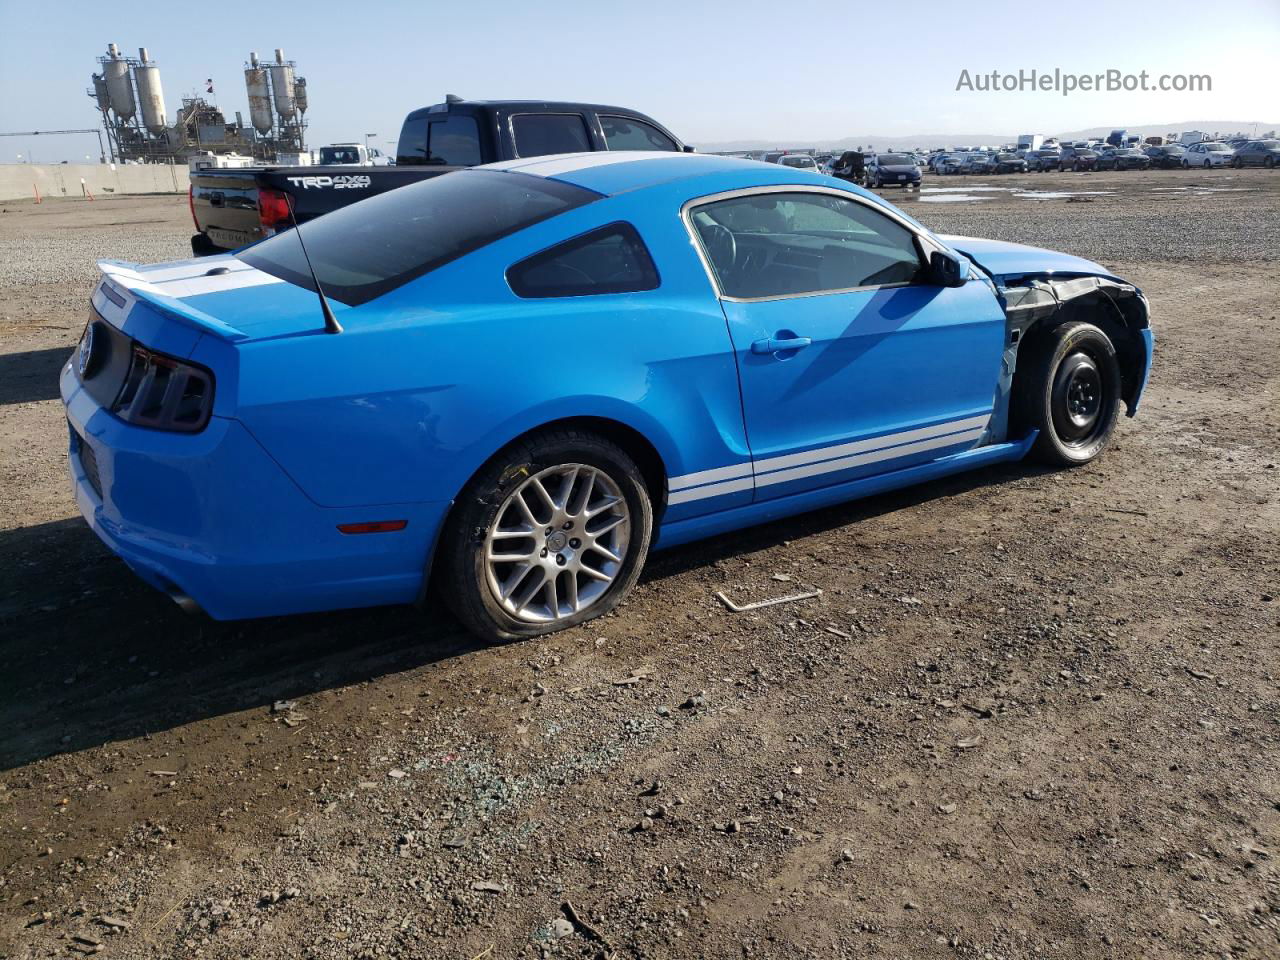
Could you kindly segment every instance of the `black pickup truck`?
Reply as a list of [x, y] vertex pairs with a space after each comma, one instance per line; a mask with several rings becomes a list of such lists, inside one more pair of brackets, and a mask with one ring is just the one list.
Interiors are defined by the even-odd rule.
[[458, 169], [498, 161], [552, 154], [613, 150], [691, 150], [647, 115], [626, 108], [578, 103], [527, 101], [467, 101], [450, 95], [445, 102], [411, 112], [405, 120], [399, 137], [395, 167], [330, 166], [268, 167], [205, 170], [191, 173], [190, 205], [197, 232], [192, 238], [192, 250], [198, 256], [236, 249], [291, 226], [289, 203], [300, 223], [364, 198]]

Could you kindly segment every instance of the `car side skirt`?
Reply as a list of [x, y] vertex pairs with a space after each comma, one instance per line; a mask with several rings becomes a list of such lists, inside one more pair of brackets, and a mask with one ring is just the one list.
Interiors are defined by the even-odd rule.
[[957, 473], [1001, 463], [1020, 460], [1029, 452], [1038, 434], [1034, 431], [1020, 441], [994, 444], [969, 450], [928, 463], [790, 496], [756, 503], [720, 512], [665, 524], [658, 529], [652, 549], [664, 549], [829, 506], [921, 483]]

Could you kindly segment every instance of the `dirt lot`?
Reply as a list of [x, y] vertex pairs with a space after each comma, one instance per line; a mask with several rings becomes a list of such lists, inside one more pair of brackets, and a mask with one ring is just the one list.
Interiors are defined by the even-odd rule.
[[[1148, 292], [1159, 339], [1157, 367], [1142, 411], [1098, 464], [1072, 472], [1000, 468], [821, 512], [654, 557], [632, 600], [606, 620], [538, 642], [480, 648], [442, 613], [399, 608], [223, 625], [186, 617], [123, 569], [75, 515], [65, 476], [66, 431], [54, 379], [82, 326], [94, 257], [183, 257], [189, 225], [184, 197], [7, 205], [0, 227], [0, 565], [0, 957], [414, 957], [966, 957], [1280, 957], [1280, 535], [1280, 176], [1265, 170], [1016, 177], [1018, 187], [1104, 194], [1030, 198], [989, 191], [977, 202], [908, 199], [911, 212], [936, 229], [1039, 243], [1098, 258]], [[822, 597], [733, 616], [712, 594], [748, 601], [818, 587]]]

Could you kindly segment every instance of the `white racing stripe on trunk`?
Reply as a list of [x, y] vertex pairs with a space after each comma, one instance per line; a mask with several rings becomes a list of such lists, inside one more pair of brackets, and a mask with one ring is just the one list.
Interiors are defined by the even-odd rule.
[[152, 283], [163, 283], [175, 280], [190, 279], [206, 275], [210, 269], [224, 269], [229, 273], [236, 273], [242, 271], [252, 271], [256, 268], [230, 255], [203, 258], [196, 260], [183, 261], [171, 264], [159, 264], [143, 267], [133, 272], [142, 280]]
[[206, 294], [286, 282], [280, 278], [255, 269], [251, 269], [210, 276], [199, 276], [188, 279], [175, 280], [155, 284], [154, 288], [166, 295], [181, 299]]

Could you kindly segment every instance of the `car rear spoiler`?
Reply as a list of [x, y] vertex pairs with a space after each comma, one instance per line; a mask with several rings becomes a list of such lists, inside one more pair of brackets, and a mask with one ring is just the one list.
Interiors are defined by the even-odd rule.
[[93, 297], [97, 306], [100, 295], [118, 308], [122, 323], [133, 302], [140, 299], [170, 318], [201, 333], [205, 333], [230, 342], [249, 339], [246, 333], [176, 298], [164, 293], [136, 270], [137, 264], [112, 260], [101, 260], [96, 264], [105, 278]]

